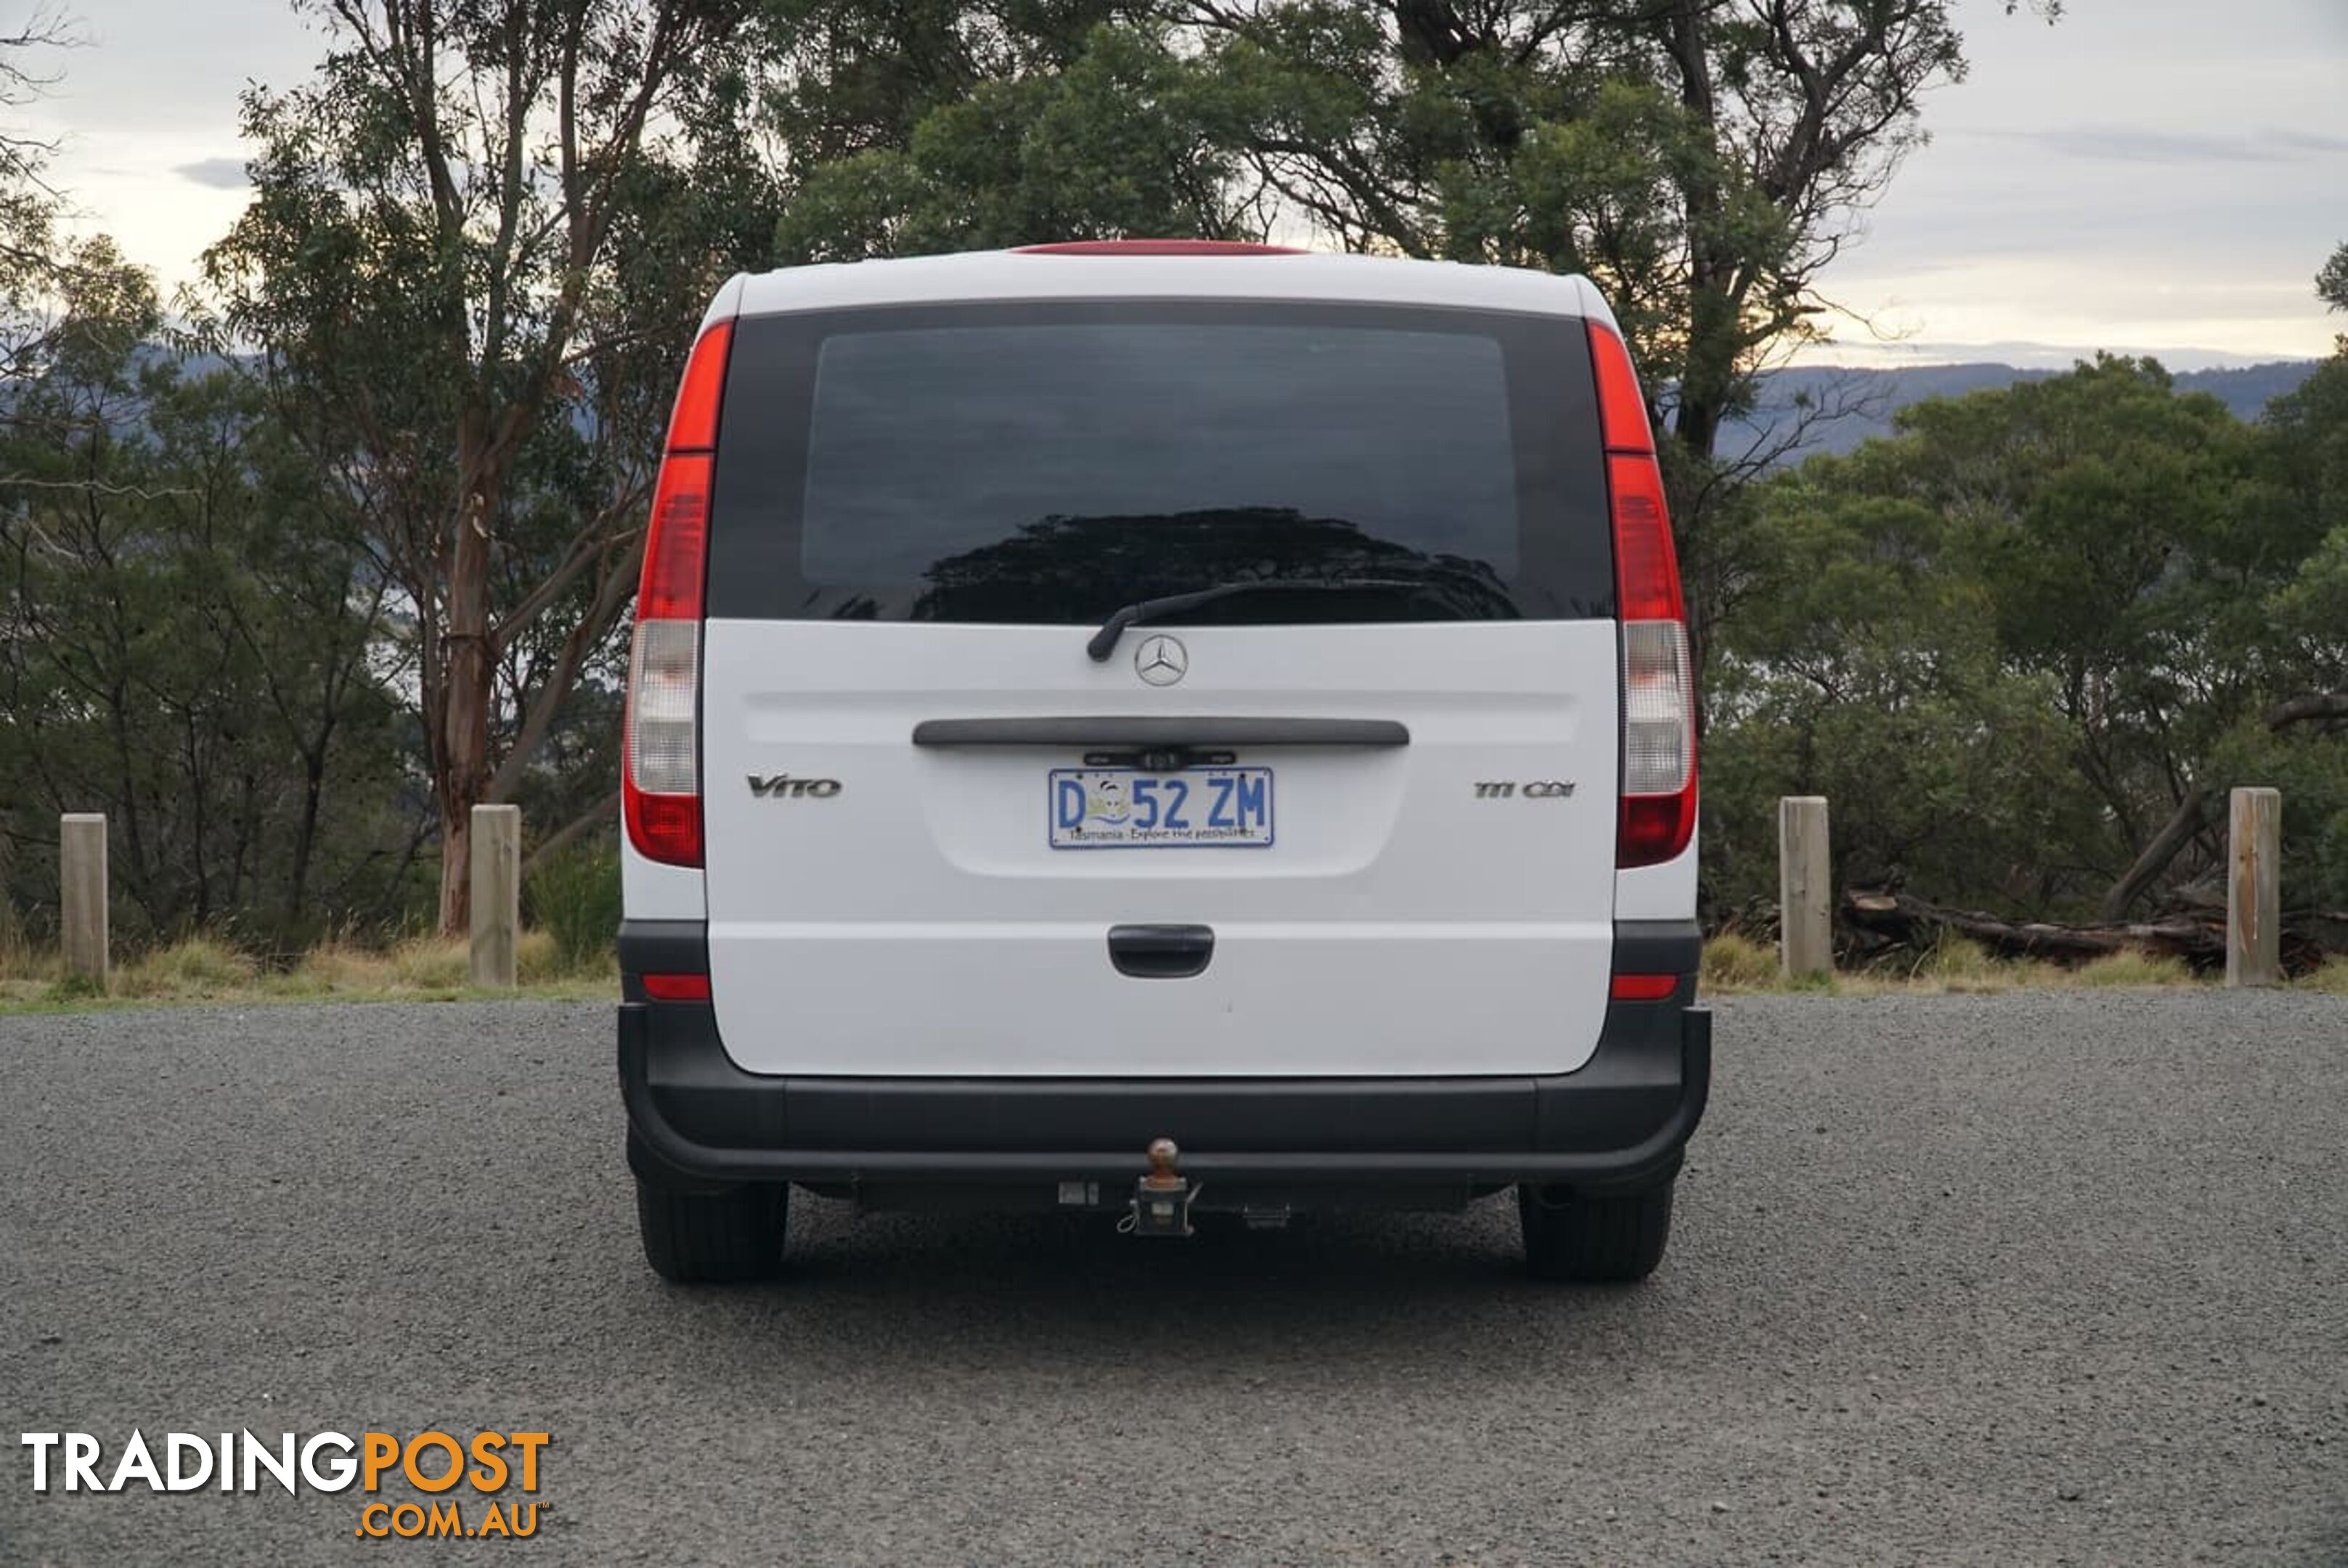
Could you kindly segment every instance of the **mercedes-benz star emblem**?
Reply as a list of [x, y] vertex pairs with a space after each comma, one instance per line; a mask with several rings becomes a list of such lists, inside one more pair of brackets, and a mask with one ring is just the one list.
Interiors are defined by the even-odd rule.
[[1187, 672], [1188, 656], [1184, 645], [1174, 637], [1155, 634], [1142, 641], [1137, 651], [1135, 664], [1137, 673], [1144, 682], [1156, 686], [1169, 686], [1181, 681]]

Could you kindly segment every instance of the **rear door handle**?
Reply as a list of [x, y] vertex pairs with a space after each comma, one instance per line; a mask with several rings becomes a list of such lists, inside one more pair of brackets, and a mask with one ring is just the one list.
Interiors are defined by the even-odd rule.
[[1202, 925], [1128, 924], [1111, 927], [1107, 936], [1109, 956], [1117, 971], [1133, 979], [1187, 979], [1203, 972], [1212, 958], [1215, 938], [1211, 927]]
[[1398, 747], [1410, 744], [1409, 729], [1397, 721], [1302, 717], [1106, 715], [921, 720], [912, 730], [912, 744], [922, 747], [985, 746], [1045, 746], [1073, 748], [1186, 748], [1257, 746]]

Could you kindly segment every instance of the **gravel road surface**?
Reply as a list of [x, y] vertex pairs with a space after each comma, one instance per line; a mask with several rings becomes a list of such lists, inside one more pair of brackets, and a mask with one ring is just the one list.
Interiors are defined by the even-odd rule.
[[406, 1542], [356, 1538], [363, 1494], [34, 1494], [28, 1449], [0, 1460], [0, 1561], [404, 1561], [496, 1551], [507, 1561], [1800, 1563], [2348, 1563], [2348, 1001], [2308, 995], [2148, 992], [1722, 1002], [1713, 1109], [1691, 1152], [1671, 1255], [1646, 1286], [1616, 1292], [1536, 1287], [1518, 1278], [1514, 1207], [1150, 1244], [1115, 1236], [1105, 1219], [856, 1218], [847, 1204], [800, 1199], [791, 1224], [797, 1277], [772, 1289], [677, 1292], [643, 1267], [622, 1163], [608, 1008], [584, 1005], [304, 1006], [0, 1019], [0, 1416], [8, 1430], [96, 1433], [109, 1473], [129, 1432], [548, 1430], [534, 1541]]

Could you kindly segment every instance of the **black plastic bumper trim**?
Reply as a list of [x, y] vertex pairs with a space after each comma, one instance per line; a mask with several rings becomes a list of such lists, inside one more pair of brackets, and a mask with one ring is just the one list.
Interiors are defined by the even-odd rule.
[[1183, 1169], [1198, 1176], [1292, 1182], [1543, 1183], [1631, 1186], [1668, 1173], [1702, 1117], [1709, 1096], [1711, 1014], [1671, 1002], [1611, 1006], [1600, 1049], [1581, 1071], [1551, 1077], [1279, 1081], [840, 1080], [776, 1077], [744, 1073], [725, 1053], [707, 1005], [630, 1003], [619, 1009], [619, 1069], [631, 1125], [652, 1158], [689, 1183], [954, 1177], [976, 1180], [1131, 1178], [1144, 1172], [1148, 1138], [1171, 1135], [1184, 1145]]
[[706, 974], [709, 970], [705, 920], [623, 919], [618, 931], [617, 947], [623, 1000], [640, 1003], [647, 1000], [641, 980], [644, 974]]
[[671, 920], [623, 919], [619, 929], [617, 946], [620, 967], [625, 973], [708, 973], [706, 923], [702, 920]]
[[1612, 969], [1616, 974], [1671, 974], [1692, 978], [1700, 969], [1703, 940], [1700, 924], [1693, 918], [1684, 920], [1634, 921], [1619, 920], [1615, 923]]

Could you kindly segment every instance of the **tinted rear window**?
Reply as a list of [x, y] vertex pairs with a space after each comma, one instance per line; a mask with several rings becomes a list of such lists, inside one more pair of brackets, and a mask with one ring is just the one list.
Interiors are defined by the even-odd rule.
[[1225, 622], [1576, 618], [1611, 614], [1613, 573], [1586, 338], [1576, 320], [1349, 306], [1082, 302], [912, 308], [747, 318], [737, 324], [720, 429], [708, 600], [710, 615], [1095, 624], [1123, 603], [1234, 580], [1374, 578], [1411, 587], [1355, 593], [1256, 594], [1221, 600], [1189, 618]]

